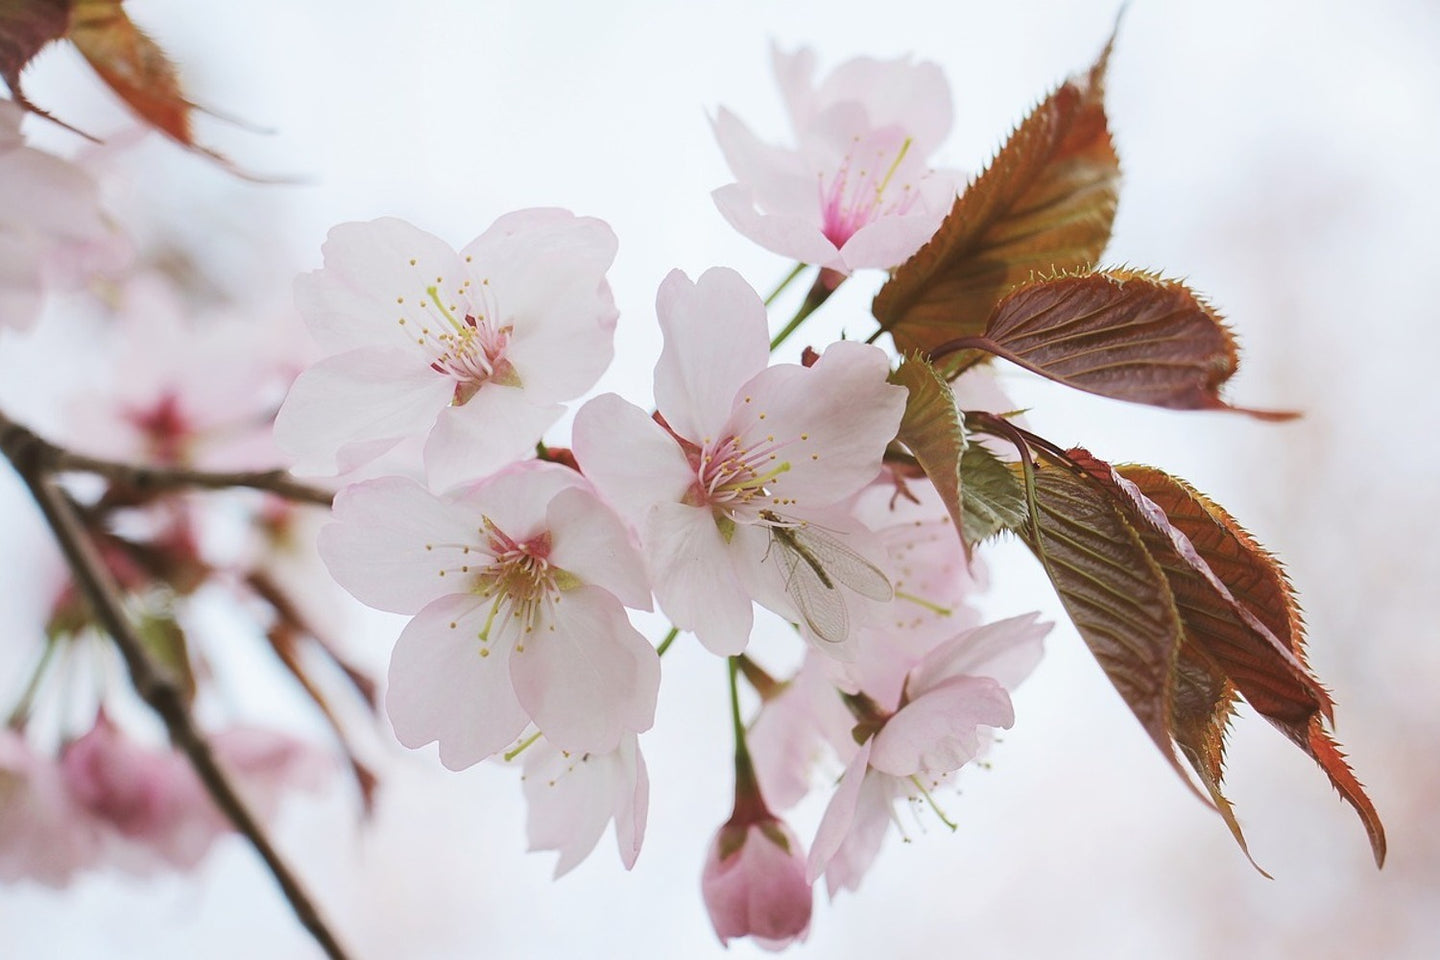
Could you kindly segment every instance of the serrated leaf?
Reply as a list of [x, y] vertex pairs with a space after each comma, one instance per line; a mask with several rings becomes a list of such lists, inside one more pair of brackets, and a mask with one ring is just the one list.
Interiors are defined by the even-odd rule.
[[882, 330], [889, 331], [901, 352], [927, 351], [954, 338], [981, 334], [994, 305], [1015, 286], [1037, 273], [1051, 273], [1089, 266], [1098, 260], [1109, 238], [1116, 208], [1119, 167], [1108, 129], [1103, 102], [1103, 80], [1114, 36], [1086, 75], [1068, 80], [1033, 110], [1012, 134], [985, 171], [965, 189], [933, 238], [894, 273], [875, 298], [872, 308]]
[[34, 56], [49, 43], [62, 38], [68, 26], [73, 0], [0, 0], [0, 79], [4, 80], [16, 104], [30, 111], [54, 120], [47, 112], [37, 107], [27, 99], [21, 87], [20, 76]]
[[1233, 408], [1219, 399], [1219, 389], [1238, 369], [1238, 353], [1234, 339], [1216, 310], [1182, 283], [1138, 270], [1114, 270], [1080, 273], [1039, 280], [1016, 289], [998, 303], [981, 337], [963, 339], [964, 345], [998, 355], [1057, 382], [1098, 395], [1172, 409], [1233, 409], [1266, 419], [1284, 419], [1294, 415]]
[[1097, 483], [1064, 467], [1037, 463], [1033, 474], [1038, 531], [1026, 525], [1018, 530], [1041, 561], [1073, 623], [1118, 692], [1159, 749], [1185, 783], [1195, 789], [1180, 764], [1173, 746], [1174, 669], [1183, 641], [1183, 628], [1165, 572], [1151, 557], [1140, 536]]
[[1386, 844], [1383, 826], [1369, 798], [1321, 720], [1333, 713], [1329, 693], [1314, 680], [1304, 656], [1303, 623], [1296, 598], [1280, 564], [1252, 538], [1226, 511], [1184, 482], [1152, 467], [1125, 464], [1115, 471], [1164, 512], [1170, 523], [1183, 534], [1231, 595], [1285, 647], [1306, 677], [1311, 677], [1313, 701], [1297, 698], [1294, 685], [1261, 665], [1274, 660], [1246, 657], [1223, 645], [1218, 652], [1235, 672], [1230, 678], [1256, 709], [1318, 763], [1342, 797], [1358, 812], [1370, 840], [1377, 865], [1384, 863]]
[[960, 467], [965, 496], [963, 502], [962, 537], [967, 547], [974, 546], [1001, 531], [1018, 529], [1028, 522], [1028, 511], [1023, 487], [1003, 461], [979, 443], [971, 443], [962, 455]]
[[939, 494], [957, 530], [963, 530], [964, 519], [961, 459], [968, 445], [963, 417], [956, 407], [953, 393], [945, 380], [928, 362], [917, 356], [905, 357], [889, 378], [889, 382], [905, 387], [908, 395], [897, 438], [913, 455]]
[[248, 176], [235, 168], [227, 158], [195, 142], [191, 125], [191, 116], [195, 106], [184, 94], [174, 65], [162, 49], [132, 22], [123, 9], [123, 0], [72, 0], [73, 10], [67, 36], [99, 76], [130, 108], [140, 119], [186, 148], [212, 159], [240, 177]]

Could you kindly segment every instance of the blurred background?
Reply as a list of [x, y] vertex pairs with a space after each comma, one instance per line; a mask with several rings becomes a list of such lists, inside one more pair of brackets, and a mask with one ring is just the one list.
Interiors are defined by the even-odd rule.
[[[906, 822], [909, 844], [893, 833], [858, 893], [819, 903], [802, 958], [949, 955], [984, 957], [1440, 956], [1440, 663], [1435, 596], [1440, 554], [1434, 547], [1440, 407], [1432, 397], [1440, 324], [1433, 291], [1440, 207], [1440, 9], [1431, 0], [1132, 2], [1127, 11], [1111, 64], [1107, 104], [1125, 175], [1109, 261], [1165, 270], [1207, 294], [1238, 331], [1244, 359], [1228, 396], [1240, 405], [1304, 410], [1303, 420], [1272, 426], [1229, 415], [1165, 413], [1068, 392], [1007, 369], [1002, 377], [1039, 434], [1112, 460], [1158, 464], [1212, 495], [1286, 561], [1306, 609], [1312, 664], [1336, 695], [1339, 736], [1389, 830], [1390, 861], [1377, 873], [1359, 823], [1311, 762], [1244, 707], [1234, 728], [1227, 787], [1267, 881], [1246, 862], [1220, 820], [1177, 782], [1073, 632], [1032, 558], [1012, 542], [989, 549], [995, 617], [1038, 608], [1057, 621], [1044, 663], [1015, 696], [1017, 723], [945, 806], [959, 830]], [[125, 9], [178, 60], [193, 98], [275, 131], [264, 136], [203, 119], [200, 137], [250, 171], [297, 180], [289, 185], [247, 184], [151, 135], [118, 154], [114, 206], [145, 245], [186, 250], [214, 286], [239, 303], [285, 304], [293, 275], [317, 267], [325, 231], [337, 222], [395, 214], [460, 246], [510, 209], [551, 204], [608, 220], [621, 239], [611, 281], [621, 313], [615, 366], [598, 387], [646, 404], [658, 342], [652, 299], [666, 271], [729, 264], [766, 291], [790, 266], [735, 234], [712, 207], [708, 191], [730, 181], [706, 118], [724, 103], [770, 141], [789, 135], [769, 65], [769, 45], [815, 47], [823, 70], [856, 55], [936, 60], [951, 81], [957, 118], [938, 164], [977, 172], [1029, 106], [1100, 51], [1117, 12], [1115, 2], [788, 2], [544, 4], [252, 0], [242, 5], [130, 0]], [[656, 728], [641, 740], [653, 779], [647, 844], [633, 873], [622, 871], [609, 838], [571, 875], [552, 883], [553, 854], [525, 855], [524, 807], [514, 772], [489, 765], [452, 775], [427, 751], [389, 749], [375, 820], [362, 824], [348, 789], [291, 803], [276, 835], [358, 957], [721, 957], [698, 892], [703, 852], [730, 805], [729, 734], [722, 664], [683, 639], [667, 657]], [[193, 875], [142, 882], [95, 874], [58, 893], [23, 884], [0, 889], [0, 954], [17, 957], [318, 957], [251, 850], [231, 838]], [[102, 367], [55, 306], [36, 335], [0, 337], [0, 400], [14, 417], [61, 436], [63, 398]], [[0, 680], [39, 643], [33, 590], [54, 555], [16, 480], [0, 478]], [[45, 53], [26, 77], [29, 96], [84, 129], [127, 139], [123, 111], [71, 50]], [[792, 346], [869, 333], [866, 305], [882, 278], [863, 274], [845, 286]], [[380, 674], [401, 620], [355, 611], [347, 639]], [[235, 695], [256, 717], [314, 723], [271, 695], [263, 675]], [[31, 118], [25, 128], [40, 145], [74, 154], [78, 139]], [[825, 798], [793, 816], [801, 838], [812, 836]]]

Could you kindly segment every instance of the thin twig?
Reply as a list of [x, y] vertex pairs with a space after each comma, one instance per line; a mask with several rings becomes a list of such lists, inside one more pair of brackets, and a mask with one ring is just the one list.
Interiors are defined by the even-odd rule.
[[193, 721], [180, 688], [154, 664], [122, 608], [119, 589], [66, 495], [47, 472], [45, 441], [7, 419], [0, 419], [0, 449], [14, 466], [43, 513], [79, 585], [103, 628], [112, 636], [126, 664], [137, 693], [160, 715], [172, 741], [185, 755], [221, 812], [259, 853], [301, 922], [332, 960], [344, 960], [348, 956], [322, 918], [315, 903], [271, 843], [261, 825], [237, 793], [227, 774], [219, 767], [208, 742]]
[[330, 507], [333, 499], [332, 492], [296, 481], [284, 470], [224, 472], [198, 470], [181, 467], [134, 464], [88, 456], [50, 442], [0, 412], [0, 449], [7, 451], [24, 446], [36, 468], [45, 473], [85, 472], [98, 475], [140, 492], [191, 488], [214, 490], [241, 488], [262, 490], [293, 501]]

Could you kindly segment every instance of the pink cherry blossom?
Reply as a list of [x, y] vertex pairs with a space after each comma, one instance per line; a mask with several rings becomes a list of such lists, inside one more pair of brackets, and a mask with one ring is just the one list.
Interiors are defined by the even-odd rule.
[[830, 661], [828, 675], [837, 686], [849, 692], [863, 690], [879, 703], [896, 703], [907, 673], [936, 645], [981, 622], [972, 604], [986, 586], [985, 564], [978, 556], [967, 560], [957, 531], [934, 486], [925, 477], [902, 479], [887, 473], [860, 493], [850, 505], [851, 512], [873, 531], [885, 550], [878, 563], [894, 585], [895, 601], [858, 626], [857, 656], [853, 662]]
[[70, 402], [68, 438], [79, 450], [111, 458], [221, 470], [271, 468], [284, 460], [270, 437], [273, 414], [294, 376], [294, 363], [274, 348], [275, 327], [248, 315], [216, 311], [189, 317], [178, 291], [160, 274], [145, 274], [132, 278], [119, 290], [117, 314], [107, 349], [115, 359], [116, 377], [76, 395]]
[[815, 56], [804, 48], [792, 54], [772, 50], [772, 60], [794, 131], [795, 147], [783, 148], [763, 144], [738, 118], [722, 107], [713, 121], [716, 136], [737, 182], [714, 191], [713, 197], [721, 213], [742, 234], [774, 252], [846, 274], [865, 267], [891, 268], [907, 260], [935, 231], [954, 202], [957, 179], [952, 173], [928, 169], [927, 159], [949, 132], [952, 111], [949, 88], [938, 66], [902, 58], [888, 62], [859, 57], [839, 66], [817, 86], [814, 81]]
[[526, 747], [523, 756], [524, 793], [528, 804], [527, 836], [530, 850], [556, 850], [559, 854], [554, 876], [563, 876], [589, 856], [608, 823], [613, 820], [621, 860], [627, 870], [634, 866], [643, 841], [648, 810], [649, 776], [634, 732], [625, 732], [616, 750], [606, 753], [570, 753], [542, 738]]
[[11, 882], [27, 878], [51, 887], [64, 887], [80, 872], [94, 865], [100, 855], [102, 840], [100, 829], [65, 788], [60, 769], [52, 759], [36, 752], [21, 734], [9, 728], [0, 728], [0, 881]]
[[78, 165], [25, 145], [19, 130], [23, 111], [10, 100], [0, 99], [0, 328], [28, 329], [40, 314], [46, 288], [57, 280], [73, 280], [95, 269], [117, 266], [129, 251], [100, 208], [99, 188], [93, 177]]
[[989, 728], [1009, 728], [1014, 718], [1009, 692], [1031, 671], [1041, 656], [1041, 643], [1051, 624], [1037, 622], [1037, 614], [1028, 614], [973, 629], [939, 645], [909, 672], [899, 704], [892, 709], [870, 702], [875, 714], [862, 721], [878, 728], [850, 760], [821, 823], [810, 853], [806, 875], [813, 881], [824, 873], [829, 893], [856, 888], [877, 854], [893, 818], [895, 800], [928, 795], [989, 745]]
[[[215, 805], [186, 758], [171, 749], [151, 749], [130, 738], [102, 714], [92, 729], [65, 748], [59, 765], [68, 794], [103, 830], [106, 862], [130, 873], [147, 874], [161, 868], [194, 869], [220, 838], [234, 827]], [[275, 814], [281, 794], [292, 789], [317, 789], [326, 781], [331, 766], [325, 755], [281, 733], [237, 726], [212, 736], [212, 748], [221, 765], [235, 777], [236, 787], [258, 817], [269, 819]]]
[[[886, 601], [891, 587], [868, 560], [864, 529], [827, 507], [853, 495], [878, 475], [885, 446], [896, 435], [906, 391], [886, 382], [889, 362], [879, 349], [850, 341], [832, 344], [812, 367], [786, 364], [769, 367], [764, 306], [735, 271], [715, 267], [694, 283], [677, 270], [662, 283], [656, 306], [666, 343], [655, 372], [655, 398], [664, 427], [639, 408], [610, 393], [590, 401], [576, 414], [574, 451], [585, 473], [640, 534], [660, 606], [676, 626], [694, 632], [713, 653], [733, 656], [746, 646], [753, 620], [752, 599], [803, 625], [836, 655], [844, 656], [848, 629], [845, 596], [854, 593]], [[797, 598], [797, 578], [806, 578], [811, 594]]]
[[528, 452], [563, 411], [561, 404], [590, 388], [609, 364], [617, 314], [605, 276], [616, 251], [616, 238], [605, 223], [552, 208], [508, 213], [458, 253], [439, 239], [396, 218], [343, 224], [332, 229], [323, 247], [324, 268], [297, 280], [295, 299], [310, 329], [328, 356], [299, 375], [276, 420], [277, 443], [295, 456], [297, 471], [319, 474], [346, 472], [374, 458], [407, 436], [427, 436], [424, 457], [430, 484], [440, 490], [492, 473]]
[[797, 803], [811, 790], [813, 770], [833, 753], [847, 757], [854, 747], [851, 731], [854, 721], [837, 690], [826, 676], [834, 659], [815, 653], [812, 648], [798, 672], [785, 685], [779, 694], [764, 702], [747, 735], [747, 742], [757, 780], [767, 801], [776, 809], [785, 810]]
[[643, 731], [652, 725], [659, 681], [659, 661], [652, 646], [629, 624], [624, 607], [650, 609], [650, 595], [642, 564], [621, 521], [602, 504], [579, 474], [559, 465], [528, 460], [461, 491], [438, 498], [407, 478], [383, 478], [347, 487], [336, 500], [336, 522], [320, 531], [320, 553], [339, 583], [368, 605], [414, 616], [397, 641], [390, 664], [387, 708], [398, 739], [411, 748], [438, 740], [442, 763], [459, 770], [504, 749], [532, 721], [558, 748], [575, 753], [608, 753], [618, 748], [624, 735]]
[[798, 840], [784, 823], [770, 815], [752, 822], [732, 821], [723, 826], [712, 841], [702, 873], [702, 894], [713, 925], [723, 945], [738, 937], [753, 937], [760, 946], [776, 951], [807, 937], [813, 904], [812, 888], [805, 875], [805, 854]]

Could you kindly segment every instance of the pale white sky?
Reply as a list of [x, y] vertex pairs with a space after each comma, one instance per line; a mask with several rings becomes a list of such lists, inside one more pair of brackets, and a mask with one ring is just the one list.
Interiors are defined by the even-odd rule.
[[[929, 822], [904, 845], [892, 837], [858, 894], [817, 906], [811, 939], [794, 956], [1210, 957], [1220, 954], [1421, 957], [1440, 953], [1440, 834], [1431, 822], [1440, 793], [1434, 587], [1440, 568], [1428, 540], [1440, 462], [1424, 445], [1440, 428], [1431, 389], [1437, 310], [1431, 305], [1440, 146], [1440, 13], [1431, 2], [1138, 2], [1131, 3], [1112, 62], [1109, 107], [1125, 178], [1110, 259], [1186, 277], [1232, 320], [1245, 352], [1231, 396], [1243, 405], [1302, 408], [1307, 419], [1282, 427], [1218, 415], [1178, 415], [1107, 402], [1006, 375], [1038, 433], [1112, 459], [1151, 462], [1195, 481], [1288, 561], [1309, 613], [1313, 663], [1337, 695], [1340, 734], [1390, 830], [1391, 864], [1377, 875], [1358, 822], [1304, 757], [1247, 712], [1232, 748], [1230, 793], [1270, 882], [1254, 874], [1219, 822], [1176, 781], [1065, 623], [1052, 634], [1046, 661], [1016, 697], [1017, 725], [947, 805], [956, 834]], [[788, 266], [735, 234], [714, 210], [707, 193], [729, 180], [705, 117], [722, 102], [773, 139], [786, 133], [769, 65], [769, 44], [814, 46], [824, 69], [850, 56], [913, 54], [945, 68], [958, 112], [941, 164], [976, 170], [1026, 109], [1067, 73], [1088, 66], [1110, 30], [1113, 2], [635, 2], [544, 4], [252, 0], [240, 5], [131, 0], [126, 9], [180, 60], [195, 98], [277, 131], [266, 138], [209, 122], [203, 137], [250, 170], [302, 178], [302, 185], [260, 187], [238, 182], [161, 141], [143, 143], [125, 162], [137, 183], [119, 202], [185, 242], [230, 286], [266, 303], [284, 299], [293, 274], [317, 266], [324, 232], [336, 222], [395, 214], [460, 245], [509, 209], [554, 204], [608, 220], [621, 239], [611, 280], [621, 312], [616, 366], [600, 385], [644, 403], [658, 346], [653, 293], [666, 271], [728, 264], [767, 289]], [[701, 857], [729, 806], [729, 749], [722, 664], [683, 643], [667, 657], [657, 727], [642, 739], [653, 781], [648, 841], [633, 874], [621, 870], [610, 837], [574, 875], [551, 883], [552, 855], [524, 855], [524, 807], [511, 770], [444, 772], [429, 751], [397, 755], [375, 825], [360, 827], [345, 796], [294, 805], [279, 835], [359, 957], [721, 957], [698, 894]], [[18, 957], [311, 957], [315, 952], [248, 850], [236, 842], [219, 850], [199, 877], [138, 884], [97, 876], [60, 895], [15, 886], [0, 892], [1, 952]], [[96, 362], [68, 359], [74, 338], [60, 327], [28, 344], [0, 338], [0, 403], [49, 430], [63, 427], [54, 401]], [[30, 96], [97, 133], [122, 127], [114, 107], [69, 52], [46, 55], [27, 80]], [[1028, 556], [1011, 546], [992, 553], [995, 613], [1059, 609]], [[859, 277], [827, 306], [813, 336], [869, 332], [864, 309], [879, 277]], [[11, 478], [0, 478], [0, 549], [27, 542], [36, 527]], [[16, 646], [26, 643], [22, 579], [2, 577], [0, 627]], [[373, 662], [382, 663], [397, 621], [377, 618], [366, 626]], [[793, 822], [807, 841], [821, 809], [811, 804]], [[75, 141], [28, 125], [60, 150]]]

